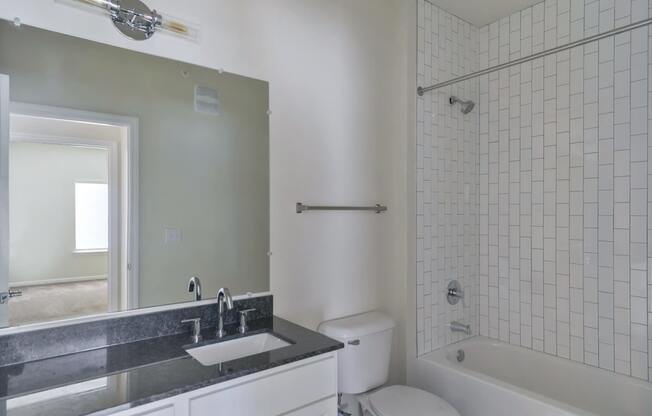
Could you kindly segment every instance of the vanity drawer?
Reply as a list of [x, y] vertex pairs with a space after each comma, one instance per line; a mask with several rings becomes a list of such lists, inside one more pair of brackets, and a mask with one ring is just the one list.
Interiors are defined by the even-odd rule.
[[124, 411], [114, 415], [115, 416], [176, 416], [179, 414], [175, 410], [175, 405], [173, 402], [167, 401], [167, 404], [158, 403], [154, 403], [149, 405], [145, 405], [134, 409]]
[[[235, 385], [231, 387], [195, 394], [191, 393], [189, 398], [188, 407], [190, 416], [213, 416], [218, 408], [220, 414], [244, 416], [279, 415], [301, 408], [307, 404], [322, 401], [336, 396], [337, 380], [336, 357], [329, 355], [319, 360], [282, 369], [277, 372]], [[309, 408], [305, 408], [295, 415], [312, 414], [323, 414], [318, 412], [299, 413]], [[323, 407], [331, 403], [318, 403]]]
[[283, 415], [284, 416], [337, 416], [337, 396], [333, 396], [333, 397], [307, 406], [302, 408], [298, 410], [292, 411]]

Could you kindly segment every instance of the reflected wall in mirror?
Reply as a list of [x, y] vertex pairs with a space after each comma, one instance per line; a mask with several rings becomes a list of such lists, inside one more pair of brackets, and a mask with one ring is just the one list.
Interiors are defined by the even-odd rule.
[[0, 150], [0, 166], [8, 166], [4, 184], [8, 189], [8, 213], [0, 219], [9, 229], [8, 241], [2, 241], [0, 289], [7, 300], [0, 304], [0, 326], [11, 326], [195, 300], [188, 288], [189, 277], [198, 276], [205, 299], [213, 297], [221, 286], [229, 287], [233, 294], [269, 291], [269, 190], [268, 83], [25, 26], [16, 27], [5, 21], [0, 23], [0, 97], [9, 90], [11, 105], [0, 105], [4, 145]]

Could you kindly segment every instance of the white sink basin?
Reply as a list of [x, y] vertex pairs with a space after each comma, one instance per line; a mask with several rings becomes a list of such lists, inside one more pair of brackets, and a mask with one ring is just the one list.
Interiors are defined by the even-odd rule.
[[187, 352], [204, 366], [209, 366], [236, 359], [289, 346], [291, 344], [275, 336], [268, 333], [264, 333], [217, 343], [195, 348], [188, 349]]

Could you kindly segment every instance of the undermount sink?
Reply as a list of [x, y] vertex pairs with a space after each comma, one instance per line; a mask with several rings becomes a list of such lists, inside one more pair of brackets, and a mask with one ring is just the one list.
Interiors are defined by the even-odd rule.
[[210, 366], [244, 357], [261, 353], [285, 347], [291, 344], [269, 333], [264, 333], [203, 346], [189, 349], [186, 351], [204, 366]]

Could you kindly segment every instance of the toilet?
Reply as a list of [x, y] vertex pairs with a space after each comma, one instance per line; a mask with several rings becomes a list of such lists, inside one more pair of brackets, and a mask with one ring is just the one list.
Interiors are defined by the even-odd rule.
[[458, 412], [448, 403], [434, 394], [412, 387], [397, 385], [380, 388], [388, 379], [393, 329], [396, 325], [391, 318], [378, 311], [374, 311], [339, 319], [323, 322], [318, 329], [322, 334], [338, 340], [346, 346], [338, 352], [338, 389], [340, 393], [356, 395], [360, 406], [362, 416], [460, 416]]

